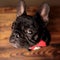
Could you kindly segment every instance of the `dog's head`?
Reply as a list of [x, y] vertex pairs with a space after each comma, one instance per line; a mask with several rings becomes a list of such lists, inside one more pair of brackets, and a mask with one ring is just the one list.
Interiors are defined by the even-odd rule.
[[10, 42], [13, 46], [17, 48], [17, 47], [21, 47], [30, 48], [28, 47], [35, 45], [38, 41], [39, 43], [39, 38], [40, 38], [39, 34], [42, 34], [43, 29], [46, 25], [46, 24], [48, 21], [49, 7], [47, 4], [43, 4], [41, 9], [40, 13], [37, 12], [34, 16], [30, 16], [26, 14], [26, 7], [24, 6], [26, 6], [24, 1], [20, 0], [18, 5], [17, 12], [17, 17], [15, 22], [13, 22], [12, 27], [12, 33], [10, 37]]

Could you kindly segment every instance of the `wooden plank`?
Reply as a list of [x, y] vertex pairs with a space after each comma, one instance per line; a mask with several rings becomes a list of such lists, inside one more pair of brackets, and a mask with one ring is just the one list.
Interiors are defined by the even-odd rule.
[[[36, 60], [45, 59], [46, 60], [46, 59], [50, 60], [54, 59], [52, 60], [56, 60], [60, 58], [59, 56], [60, 56], [59, 54], [54, 56], [50, 56], [50, 54], [48, 57], [48, 55], [44, 57], [45, 56], [34, 56], [36, 57], [29, 56], [31, 57], [21, 55], [21, 53], [28, 52], [28, 53], [32, 53], [34, 52], [30, 52], [25, 49], [17, 48], [18, 49], [11, 47], [6, 48], [8, 47], [4, 48], [6, 47], [0, 47], [0, 57], [1, 59], [5, 58], [3, 59], [7, 58], [8, 60], [12, 58], [15, 59], [20, 58], [18, 59], [25, 60]], [[48, 49], [50, 50], [52, 47], [46, 47], [45, 50], [43, 48], [44, 52], [47, 48]], [[60, 52], [59, 49], [58, 52]], [[35, 53], [37, 52], [36, 50]], [[57, 46], [56, 45], [56, 47], [57, 47]], [[54, 48], [53, 47], [53, 49], [54, 49]], [[39, 51], [39, 50], [38, 49], [38, 51]], [[48, 52], [48, 54], [49, 54], [49, 53]]]

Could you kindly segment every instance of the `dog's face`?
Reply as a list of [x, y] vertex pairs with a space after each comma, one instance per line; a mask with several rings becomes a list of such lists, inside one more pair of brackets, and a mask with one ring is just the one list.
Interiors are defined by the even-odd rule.
[[39, 25], [38, 27], [38, 25], [33, 18], [34, 17], [27, 16], [23, 15], [25, 16], [18, 17], [16, 21], [13, 23], [12, 30], [13, 31], [11, 37], [10, 36], [10, 41], [16, 48], [16, 46], [20, 47], [20, 46], [24, 47], [31, 46], [35, 44], [36, 44], [36, 42], [38, 35], [37, 34]]
[[[18, 6], [17, 17], [15, 22], [13, 22], [13, 24], [12, 24], [12, 33], [10, 37], [10, 42], [13, 46], [17, 48], [17, 47], [25, 47], [25, 48], [29, 48], [31, 46], [35, 45], [39, 40], [38, 39], [39, 38], [39, 33], [41, 33], [46, 21], [47, 22], [48, 21], [48, 13], [49, 13], [49, 9], [46, 8], [50, 8], [47, 6], [47, 4], [43, 5], [43, 8], [41, 12], [41, 14], [38, 13], [36, 13], [36, 15], [33, 16], [29, 16], [26, 14], [26, 12], [25, 12], [25, 7], [24, 6], [25, 6], [24, 1], [21, 0], [19, 3], [19, 6]], [[46, 9], [47, 9], [47, 12], [46, 12]], [[44, 14], [47, 14], [44, 16]], [[44, 6], [46, 6], [44, 7]], [[45, 10], [44, 9], [45, 9]], [[48, 13], [47, 13], [48, 12]], [[41, 16], [40, 16], [41, 15]]]

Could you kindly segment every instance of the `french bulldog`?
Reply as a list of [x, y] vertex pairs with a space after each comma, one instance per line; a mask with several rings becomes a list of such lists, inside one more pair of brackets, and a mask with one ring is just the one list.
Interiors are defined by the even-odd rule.
[[12, 31], [9, 41], [11, 44], [13, 46], [17, 48], [24, 48], [28, 49], [33, 46], [37, 44], [37, 42], [38, 44], [41, 39], [46, 42], [47, 47], [48, 46], [50, 42], [51, 39], [50, 34], [47, 28], [47, 25], [49, 21], [49, 14], [50, 8], [48, 4], [46, 3], [45, 3], [41, 5], [41, 9], [38, 10], [34, 16], [31, 16], [27, 15], [26, 10], [26, 5], [24, 0], [19, 0], [18, 7], [17, 8], [17, 12], [16, 19], [12, 24]]

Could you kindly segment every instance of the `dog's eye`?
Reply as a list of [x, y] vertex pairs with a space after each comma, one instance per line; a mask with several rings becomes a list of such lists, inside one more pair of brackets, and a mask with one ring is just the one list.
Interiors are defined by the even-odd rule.
[[28, 35], [29, 34], [30, 34], [34, 33], [30, 30], [27, 30]]
[[17, 33], [16, 37], [19, 38], [19, 35]]

